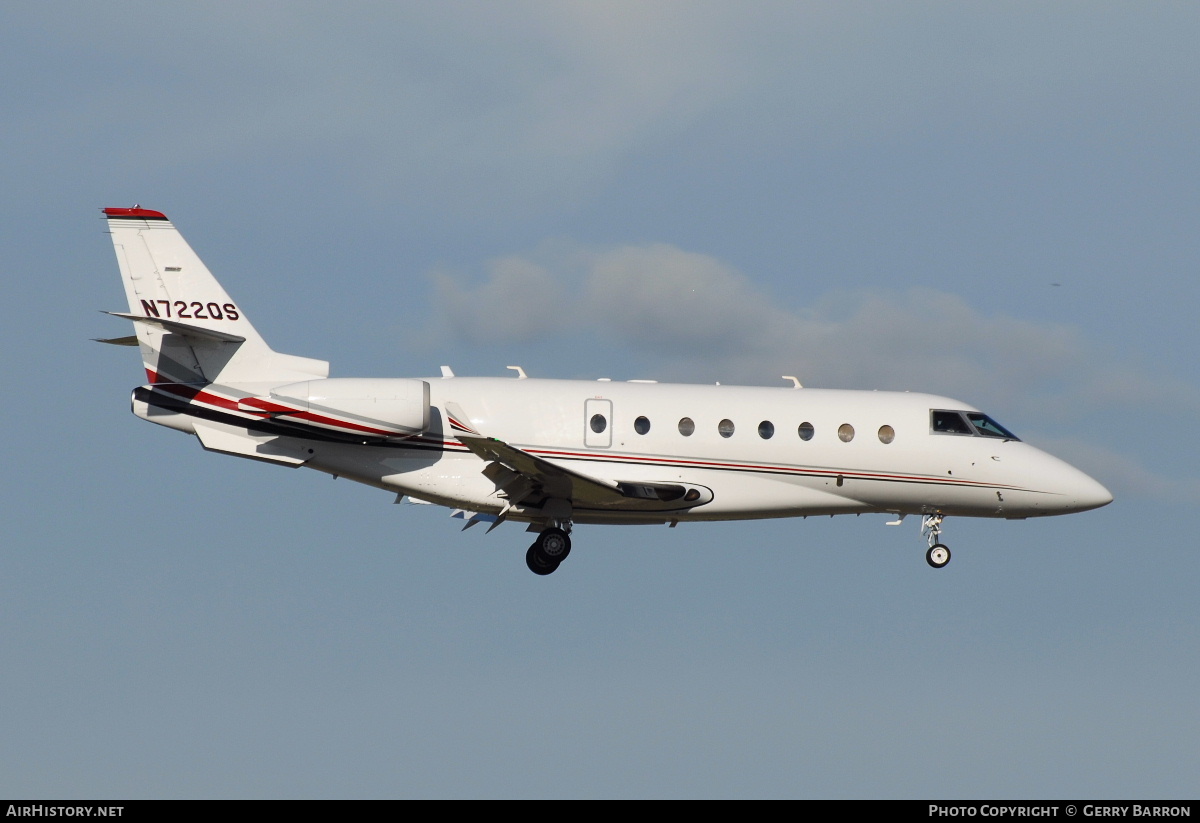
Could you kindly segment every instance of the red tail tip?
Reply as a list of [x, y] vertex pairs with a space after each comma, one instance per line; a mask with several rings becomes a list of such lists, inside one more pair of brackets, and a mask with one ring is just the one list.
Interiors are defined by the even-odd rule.
[[104, 208], [103, 210], [106, 216], [120, 218], [131, 218], [156, 219], [167, 220], [166, 215], [160, 212], [146, 209], [136, 206], [132, 208]]

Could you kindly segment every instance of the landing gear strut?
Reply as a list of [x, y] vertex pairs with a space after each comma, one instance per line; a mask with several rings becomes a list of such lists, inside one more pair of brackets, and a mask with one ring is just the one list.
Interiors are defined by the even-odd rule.
[[948, 547], [939, 541], [944, 516], [940, 514], [926, 515], [922, 518], [922, 533], [926, 535], [929, 548], [926, 554], [927, 563], [934, 568], [942, 568], [948, 563], [951, 557], [951, 553]]
[[526, 562], [529, 569], [537, 575], [548, 575], [555, 571], [560, 563], [569, 555], [571, 548], [571, 540], [566, 530], [556, 527], [549, 527], [541, 532], [536, 540], [529, 548], [526, 555]]

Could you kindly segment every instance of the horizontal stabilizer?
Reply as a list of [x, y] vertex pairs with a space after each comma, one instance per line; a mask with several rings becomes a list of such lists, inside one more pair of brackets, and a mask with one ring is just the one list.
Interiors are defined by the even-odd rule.
[[138, 346], [138, 338], [134, 335], [117, 338], [93, 338], [94, 341], [104, 343], [121, 346]]
[[231, 343], [242, 343], [247, 338], [204, 327], [161, 318], [149, 317], [119, 312], [103, 312], [110, 315], [127, 319], [162, 329], [166, 331], [203, 341]]
[[207, 450], [294, 467], [303, 465], [310, 457], [302, 447], [289, 445], [285, 439], [275, 435], [263, 435], [230, 425], [196, 419], [193, 424], [196, 435]]

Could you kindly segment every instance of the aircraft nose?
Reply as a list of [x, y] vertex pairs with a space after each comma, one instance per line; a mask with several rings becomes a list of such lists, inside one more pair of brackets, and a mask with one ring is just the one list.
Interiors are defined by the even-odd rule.
[[1102, 507], [1112, 502], [1114, 496], [1101, 484], [1082, 472], [1078, 472], [1078, 477], [1073, 484], [1069, 494], [1073, 501], [1072, 510], [1077, 511], [1084, 511]]
[[1052, 458], [1057, 464], [1056, 471], [1048, 471], [1046, 476], [1054, 478], [1052, 482], [1066, 512], [1080, 512], [1102, 507], [1113, 501], [1113, 496], [1103, 485], [1082, 471], [1062, 461]]
[[1102, 507], [1112, 502], [1113, 496], [1103, 485], [1087, 474], [1062, 460], [1044, 452], [1040, 452], [1030, 461], [1029, 468], [1038, 479], [1034, 487], [1040, 491], [1028, 500], [1033, 508], [1044, 514], [1081, 512]]

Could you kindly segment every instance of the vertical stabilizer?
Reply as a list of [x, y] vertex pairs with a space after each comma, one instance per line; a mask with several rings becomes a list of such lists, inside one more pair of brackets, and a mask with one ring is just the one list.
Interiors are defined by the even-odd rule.
[[128, 300], [130, 314], [135, 322], [136, 334], [150, 382], [192, 383], [292, 381], [328, 375], [328, 362], [277, 353], [265, 343], [238, 304], [234, 302], [164, 214], [136, 207], [104, 209]]

